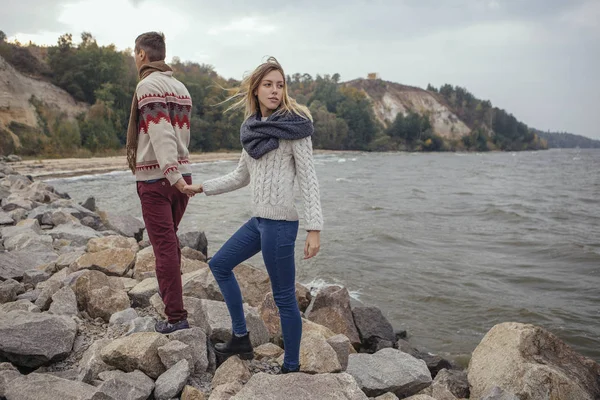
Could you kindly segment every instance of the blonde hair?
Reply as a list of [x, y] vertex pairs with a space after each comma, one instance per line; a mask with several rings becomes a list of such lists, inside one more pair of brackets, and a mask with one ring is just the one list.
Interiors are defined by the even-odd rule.
[[234, 103], [224, 111], [227, 111], [244, 109], [244, 115], [246, 119], [257, 113], [260, 109], [258, 98], [254, 95], [265, 76], [269, 73], [276, 70], [280, 72], [284, 80], [284, 84], [282, 92], [282, 101], [276, 112], [287, 112], [296, 114], [312, 121], [312, 117], [309, 110], [306, 106], [299, 104], [292, 98], [288, 94], [286, 78], [282, 67], [279, 63], [276, 58], [271, 56], [265, 62], [261, 64], [249, 75], [245, 76], [239, 88], [229, 89], [235, 93], [220, 104], [234, 101]]

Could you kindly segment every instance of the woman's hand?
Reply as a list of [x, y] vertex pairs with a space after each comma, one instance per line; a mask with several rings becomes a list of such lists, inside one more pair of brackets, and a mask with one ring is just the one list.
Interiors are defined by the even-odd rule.
[[309, 231], [307, 235], [304, 251], [304, 259], [309, 259], [317, 255], [320, 249], [320, 231]]
[[182, 188], [182, 192], [187, 193], [189, 197], [193, 197], [195, 194], [199, 194], [203, 192], [203, 186], [200, 184], [192, 185], [185, 185], [183, 189]]

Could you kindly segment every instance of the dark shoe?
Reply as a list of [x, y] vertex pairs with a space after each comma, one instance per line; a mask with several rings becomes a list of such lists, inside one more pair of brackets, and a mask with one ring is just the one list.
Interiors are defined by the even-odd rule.
[[254, 358], [254, 354], [252, 345], [250, 341], [249, 331], [246, 335], [240, 337], [233, 334], [231, 338], [228, 342], [224, 343], [218, 343], [214, 345], [215, 353], [223, 360], [233, 355], [237, 355], [243, 360], [250, 360]]
[[281, 374], [286, 374], [291, 373], [300, 372], [300, 365], [298, 365], [298, 367], [294, 369], [289, 369], [284, 366], [282, 366], [281, 370]]
[[155, 325], [155, 331], [162, 334], [169, 334], [176, 331], [184, 329], [189, 329], [189, 324], [187, 320], [188, 319], [184, 319], [179, 321], [175, 323], [171, 323], [167, 321], [158, 321]]

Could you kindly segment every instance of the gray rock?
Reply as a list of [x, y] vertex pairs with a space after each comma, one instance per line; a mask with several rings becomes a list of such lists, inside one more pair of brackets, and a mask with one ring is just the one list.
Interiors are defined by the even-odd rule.
[[168, 339], [159, 333], [151, 332], [144, 333], [135, 333], [131, 335], [117, 339], [102, 349], [101, 354], [102, 360], [106, 363], [126, 372], [132, 372], [137, 369], [142, 371], [152, 378], [157, 378], [166, 370], [158, 354], [158, 348], [163, 346], [168, 343]]
[[368, 400], [367, 396], [363, 393], [352, 376], [346, 373], [309, 375], [310, 374], [299, 373], [280, 375], [272, 375], [261, 372], [253, 376], [248, 382], [231, 400], [278, 400], [282, 399], [291, 400], [320, 399], [335, 400]]
[[132, 308], [129, 308], [122, 311], [117, 312], [112, 315], [109, 321], [109, 326], [120, 325], [129, 325], [129, 323], [138, 318], [138, 314], [136, 310]]
[[13, 380], [8, 386], [6, 393], [6, 400], [90, 400], [97, 390], [95, 387], [82, 382], [73, 381], [60, 378], [47, 374], [33, 373]]
[[101, 236], [98, 232], [91, 228], [81, 225], [71, 223], [67, 223], [59, 226], [47, 232], [54, 240], [61, 239], [67, 240], [74, 244], [78, 246], [85, 246], [90, 239], [96, 238]]
[[7, 213], [0, 209], [0, 226], [3, 225], [10, 225], [14, 223], [15, 222], [13, 218]]
[[110, 371], [116, 368], [105, 363], [101, 357], [101, 350], [112, 342], [108, 339], [99, 339], [92, 343], [92, 344], [84, 353], [78, 365], [78, 380], [91, 384], [95, 380], [99, 377], [100, 374], [106, 371]]
[[80, 205], [85, 208], [93, 212], [97, 211], [96, 210], [96, 201], [94, 197], [92, 196], [90, 196], [82, 203]]
[[39, 283], [43, 282], [47, 280], [51, 277], [51, 274], [44, 271], [33, 269], [34, 270], [25, 271], [23, 275], [23, 279], [22, 280], [23, 284], [29, 284], [35, 286]]
[[74, 316], [78, 315], [77, 300], [74, 291], [68, 286], [57, 291], [52, 297], [52, 302], [49, 309], [49, 313], [57, 315]]
[[86, 253], [83, 251], [71, 251], [73, 252], [69, 252], [61, 254], [56, 261], [56, 266], [57, 270], [61, 270], [67, 268], [68, 268], [83, 255]]
[[201, 252], [197, 250], [193, 249], [189, 247], [183, 247], [181, 250], [182, 256], [187, 258], [191, 260], [195, 260], [199, 261], [206, 262], [206, 256]]
[[421, 391], [420, 394], [428, 395], [436, 399], [442, 399], [442, 400], [458, 398], [462, 399], [470, 397], [470, 390], [468, 381], [466, 371], [442, 369], [437, 374], [431, 386]]
[[8, 370], [0, 370], [0, 398], [4, 398], [8, 385], [14, 380], [21, 377], [21, 374], [16, 370], [12, 370], [6, 369]]
[[13, 311], [17, 311], [36, 312], [38, 313], [42, 311], [30, 301], [25, 299], [20, 300], [16, 300], [16, 301], [0, 305], [0, 313], [7, 313]]
[[334, 336], [327, 339], [327, 343], [331, 346], [337, 355], [338, 360], [340, 364], [342, 372], [346, 370], [348, 363], [348, 358], [350, 353], [351, 345], [350, 341], [345, 335], [339, 334]]
[[143, 234], [145, 226], [140, 220], [132, 216], [123, 216], [107, 213], [106, 216], [106, 224], [108, 228], [114, 231], [123, 236], [135, 238], [139, 243], [143, 238]]
[[186, 233], [178, 234], [180, 245], [181, 248], [188, 247], [192, 249], [196, 250], [202, 253], [206, 257], [208, 256], [207, 251], [207, 246], [208, 244], [206, 236], [204, 232], [188, 232]]
[[[37, 290], [32, 290], [24, 293], [18, 296], [17, 297], [17, 302], [23, 300], [23, 301], [27, 301], [33, 303], [36, 301], [40, 293], [40, 291], [36, 289]], [[34, 305], [34, 307], [41, 311], [38, 307]], [[18, 309], [23, 309], [21, 308], [20, 308]]]
[[139, 252], [139, 246], [135, 240], [136, 239], [117, 235], [109, 235], [104, 237], [90, 240], [87, 245], [87, 251], [91, 253], [99, 252], [104, 250], [115, 249], [129, 249], [135, 253]]
[[106, 379], [98, 388], [98, 391], [91, 400], [101, 400], [107, 398], [118, 400], [146, 400], [152, 393], [155, 386], [154, 381], [142, 372], [138, 370], [129, 373], [125, 373], [121, 371], [115, 371], [111, 375], [110, 379]]
[[483, 397], [482, 400], [520, 400], [520, 398], [515, 395], [508, 392], [507, 392], [499, 387], [496, 386], [491, 389], [488, 394]]
[[38, 235], [43, 233], [40, 225], [37, 220], [33, 219], [27, 219], [20, 221], [14, 226], [10, 226], [1, 228], [0, 231], [2, 237], [5, 241], [16, 236], [23, 234], [36, 234]]
[[174, 332], [169, 335], [169, 340], [176, 341], [186, 344], [190, 347], [190, 354], [192, 355], [193, 369], [196, 374], [206, 372], [208, 369], [209, 364], [208, 355], [207, 336], [203, 330], [197, 327], [191, 327], [191, 328]]
[[53, 240], [51, 237], [34, 233], [23, 233], [6, 239], [3, 246], [9, 251], [14, 251], [23, 250], [39, 252], [48, 252], [53, 251]]
[[[211, 327], [209, 323], [207, 314], [201, 300], [196, 298], [184, 296], [183, 299], [185, 308], [188, 314], [188, 321], [191, 326], [199, 327], [210, 335], [212, 332]], [[165, 311], [165, 307], [159, 295], [155, 294], [150, 301], [151, 305], [166, 319]]]
[[312, 321], [327, 327], [335, 333], [346, 335], [356, 349], [360, 344], [360, 338], [356, 327], [354, 321], [350, 305], [350, 297], [347, 289], [339, 286], [330, 286], [324, 288], [319, 291], [311, 307], [307, 312], [308, 319]]
[[23, 209], [27, 211], [32, 210], [35, 206], [37, 204], [30, 200], [24, 198], [19, 194], [11, 194], [6, 198], [1, 201], [2, 209], [5, 211], [12, 211], [18, 209]]
[[402, 398], [416, 394], [421, 390], [431, 385], [432, 379], [425, 362], [395, 349], [386, 348], [374, 354], [350, 354], [347, 372], [353, 376], [360, 387], [369, 396], [378, 396], [387, 392], [391, 392]]
[[154, 317], [138, 317], [131, 321], [128, 326], [128, 330], [125, 335], [130, 335], [134, 333], [143, 332], [155, 332], [155, 325], [157, 321]]
[[247, 382], [251, 377], [250, 371], [246, 363], [236, 356], [230, 357], [221, 364], [216, 371], [212, 380], [212, 386], [215, 387], [230, 383], [239, 382], [243, 384]]
[[191, 374], [191, 369], [187, 360], [181, 360], [181, 361], [161, 375], [156, 381], [156, 384], [154, 394], [156, 400], [168, 400], [174, 397], [181, 392]]
[[210, 395], [209, 400], [229, 400], [241, 390], [244, 386], [239, 382], [235, 382], [227, 384], [218, 386], [212, 389], [212, 391]]
[[435, 378], [439, 371], [443, 369], [451, 369], [452, 367], [451, 362], [437, 355], [425, 352], [421, 352], [417, 358], [421, 359], [425, 361], [430, 372], [433, 378]]
[[[227, 342], [231, 337], [231, 320], [229, 312], [225, 303], [223, 302], [202, 299], [200, 301], [208, 319], [208, 323], [210, 327], [210, 339], [214, 342]], [[253, 347], [257, 347], [265, 343], [269, 342], [270, 336], [268, 331], [264, 323], [260, 317], [257, 308], [243, 304], [248, 329], [251, 333], [250, 336]]]
[[133, 265], [135, 258], [135, 254], [131, 249], [114, 248], [110, 249], [107, 249], [96, 252], [84, 254], [71, 265], [71, 270], [75, 271], [85, 269], [98, 270], [108, 275], [117, 276], [124, 276]]
[[158, 353], [161, 360], [163, 364], [167, 369], [172, 367], [182, 360], [187, 360], [193, 368], [194, 362], [190, 346], [179, 341], [175, 340], [171, 340], [170, 342], [163, 346], [158, 349]]
[[18, 295], [24, 293], [25, 291], [23, 284], [16, 281], [12, 279], [8, 279], [0, 283], [0, 304], [8, 303], [15, 301]]
[[22, 158], [20, 156], [13, 154], [11, 154], [7, 156], [6, 159], [7, 162], [18, 162], [22, 161]]
[[13, 311], [8, 313], [0, 314], [0, 356], [10, 361], [14, 364], [26, 367], [35, 368], [50, 362], [61, 360], [68, 356], [73, 346], [77, 330], [77, 324], [72, 320], [64, 317], [38, 313], [32, 313], [21, 311]]
[[48, 310], [52, 301], [52, 296], [57, 292], [63, 287], [63, 283], [59, 281], [48, 280], [39, 284], [36, 289], [40, 291], [39, 295], [34, 304], [39, 307], [43, 311]]
[[131, 300], [134, 307], [147, 307], [151, 304], [150, 301], [151, 297], [158, 293], [159, 289], [158, 282], [157, 278], [146, 278], [127, 293]]
[[25, 209], [21, 208], [17, 208], [9, 212], [9, 216], [17, 223], [27, 218], [27, 213], [29, 212]]

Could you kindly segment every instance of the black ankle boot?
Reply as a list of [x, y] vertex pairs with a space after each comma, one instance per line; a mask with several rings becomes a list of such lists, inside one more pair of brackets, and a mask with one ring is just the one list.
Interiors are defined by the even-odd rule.
[[225, 359], [233, 355], [238, 355], [241, 359], [246, 360], [250, 360], [254, 358], [253, 348], [250, 340], [249, 331], [246, 335], [239, 337], [232, 333], [232, 337], [228, 342], [224, 343], [219, 343], [214, 346], [215, 353], [224, 359]]
[[281, 374], [286, 374], [291, 373], [300, 372], [300, 365], [297, 365], [299, 366], [295, 369], [289, 369], [284, 366], [281, 367]]

